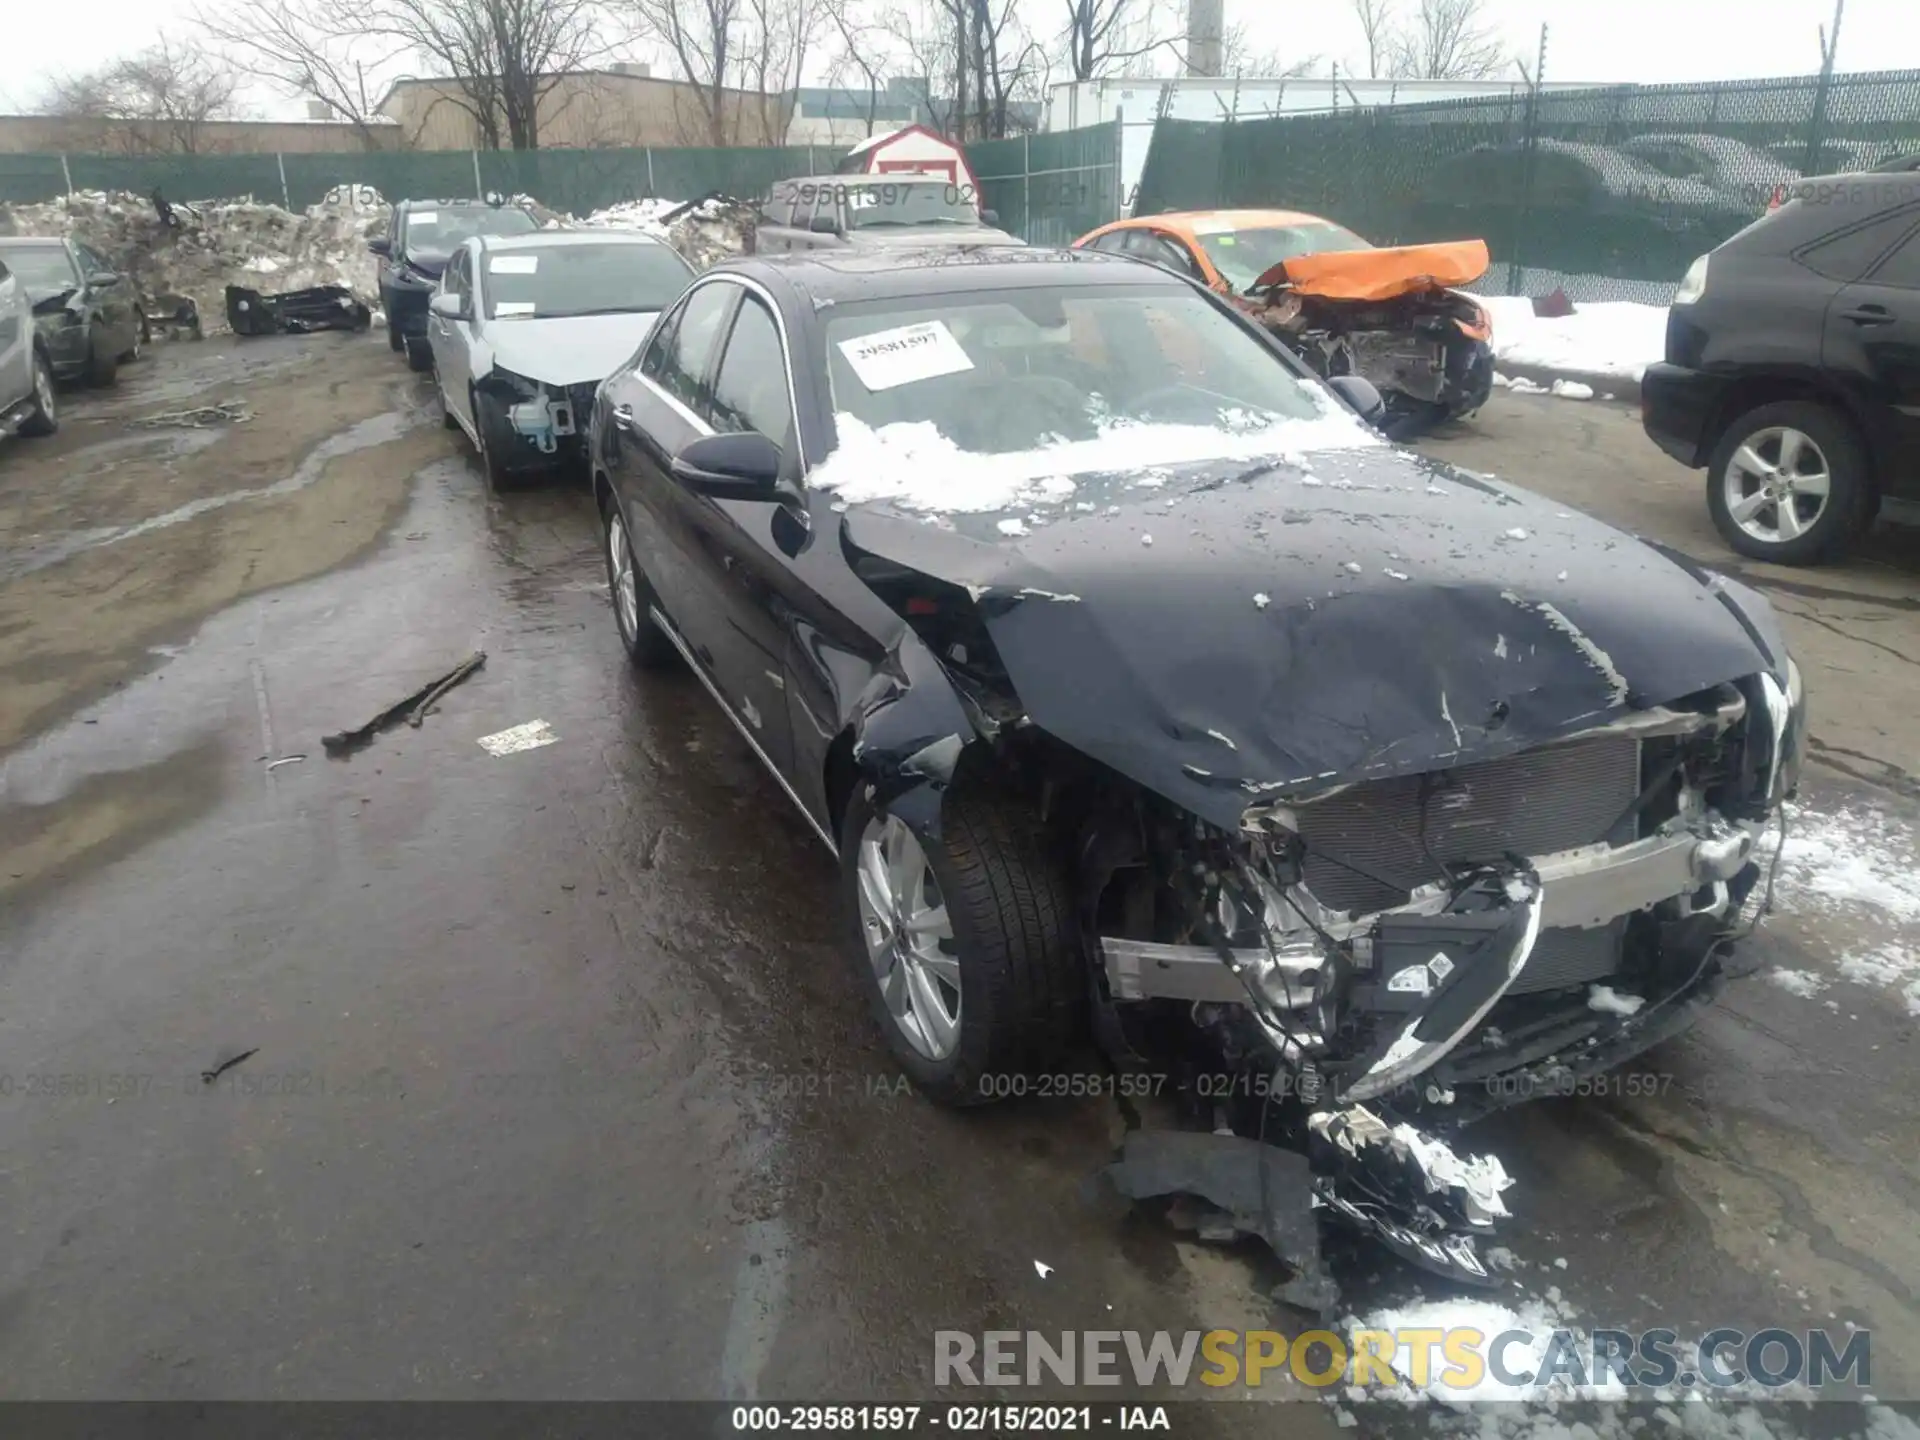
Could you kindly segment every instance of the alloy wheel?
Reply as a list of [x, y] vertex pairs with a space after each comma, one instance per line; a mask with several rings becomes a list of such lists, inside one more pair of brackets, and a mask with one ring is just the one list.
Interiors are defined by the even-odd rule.
[[1824, 452], [1810, 436], [1793, 427], [1779, 426], [1756, 431], [1732, 454], [1723, 481], [1727, 513], [1743, 533], [1766, 544], [1779, 544], [1797, 539], [1818, 524], [1828, 505], [1831, 485], [1830, 468]]
[[35, 366], [35, 395], [42, 414], [49, 420], [57, 419], [55, 396], [50, 370], [43, 362]]
[[921, 843], [904, 823], [894, 816], [875, 816], [860, 838], [857, 860], [858, 904], [863, 935], [886, 1009], [912, 1047], [930, 1060], [945, 1060], [958, 1046], [961, 1014], [960, 971], [948, 909]]
[[616, 508], [609, 516], [607, 534], [613, 597], [617, 618], [623, 637], [631, 641], [639, 632], [638, 590], [631, 553], [621, 515]]

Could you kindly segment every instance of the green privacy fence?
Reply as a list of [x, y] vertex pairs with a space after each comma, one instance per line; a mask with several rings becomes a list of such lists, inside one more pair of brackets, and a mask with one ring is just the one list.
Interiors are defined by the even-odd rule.
[[1161, 120], [1156, 127], [1133, 213], [1228, 206], [1297, 208], [1328, 216], [1381, 245], [1468, 238], [1486, 238], [1496, 260], [1488, 288], [1527, 292], [1563, 283], [1578, 298], [1642, 297], [1648, 285], [1671, 287], [1693, 259], [1746, 226], [1801, 177], [1870, 168], [1920, 151], [1920, 71], [1698, 85], [1630, 86], [1218, 123]]
[[[528, 196], [557, 211], [579, 215], [623, 201], [652, 197], [687, 200], [713, 193], [758, 198], [778, 179], [832, 172], [844, 152], [840, 147], [579, 149], [492, 151], [117, 156], [0, 154], [0, 202], [45, 202], [73, 191], [120, 190], [182, 202], [247, 197], [300, 209], [319, 201], [337, 186], [369, 185], [389, 199], [497, 193]], [[1063, 243], [1118, 215], [1118, 126], [975, 144], [966, 150], [989, 207], [1008, 229], [1037, 243]]]

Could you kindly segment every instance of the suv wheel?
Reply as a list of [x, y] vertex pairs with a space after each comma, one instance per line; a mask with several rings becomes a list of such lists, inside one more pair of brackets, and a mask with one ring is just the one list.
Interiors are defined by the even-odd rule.
[[36, 348], [32, 353], [33, 381], [33, 407], [19, 427], [19, 433], [30, 438], [51, 435], [58, 429], [58, 415], [54, 383], [50, 366], [42, 353]]
[[980, 1105], [1018, 1089], [999, 1082], [1060, 1062], [1073, 1042], [1085, 992], [1065, 870], [1050, 853], [1037, 816], [1016, 798], [957, 783], [946, 795], [941, 838], [924, 844], [903, 821], [877, 807], [863, 782], [848, 804], [841, 840], [843, 893], [850, 916], [849, 941], [874, 1016], [895, 1059], [919, 1088], [940, 1103], [957, 1107]]
[[1877, 508], [1877, 497], [1865, 449], [1849, 421], [1834, 409], [1816, 402], [1788, 401], [1764, 405], [1740, 417], [1724, 434], [1708, 466], [1708, 505], [1717, 529], [1734, 550], [1749, 557], [1785, 564], [1814, 564], [1837, 558], [1869, 524]]

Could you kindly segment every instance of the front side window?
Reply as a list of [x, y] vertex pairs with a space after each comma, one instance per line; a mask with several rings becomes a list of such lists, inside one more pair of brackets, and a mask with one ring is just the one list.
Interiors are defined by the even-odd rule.
[[713, 386], [711, 418], [714, 429], [725, 432], [755, 431], [785, 448], [788, 444], [792, 420], [785, 355], [774, 319], [759, 299], [749, 296], [743, 300]]
[[666, 310], [692, 280], [694, 271], [672, 248], [661, 243], [611, 243], [551, 245], [488, 252], [484, 258], [487, 319], [542, 319]]
[[1235, 291], [1246, 292], [1271, 268], [1287, 260], [1327, 252], [1372, 250], [1370, 243], [1341, 226], [1322, 221], [1305, 221], [1292, 225], [1249, 228], [1211, 234], [1201, 233], [1197, 237], [1214, 267]]
[[707, 409], [706, 383], [713, 352], [722, 327], [740, 293], [738, 286], [712, 282], [694, 291], [654, 338], [642, 360], [641, 373], [692, 412], [704, 417]]

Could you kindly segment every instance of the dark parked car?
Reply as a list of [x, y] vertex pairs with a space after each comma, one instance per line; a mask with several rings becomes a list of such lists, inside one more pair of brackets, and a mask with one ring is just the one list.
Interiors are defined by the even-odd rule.
[[462, 242], [477, 235], [515, 235], [539, 230], [539, 220], [525, 207], [505, 204], [496, 200], [406, 200], [393, 205], [388, 234], [369, 242], [369, 249], [379, 258], [378, 284], [391, 350], [405, 352], [411, 370], [424, 371], [432, 367], [432, 354], [427, 339], [428, 303], [452, 255]]
[[92, 248], [65, 238], [0, 237], [0, 257], [25, 288], [33, 306], [36, 328], [57, 381], [107, 385], [115, 380], [119, 364], [138, 357], [147, 336], [147, 322], [134, 286]]
[[1785, 202], [1692, 265], [1677, 294], [1668, 321], [1665, 362], [1649, 367], [1642, 384], [1643, 423], [1650, 438], [1685, 464], [1707, 470], [1707, 499], [1715, 523], [1729, 545], [1747, 556], [1787, 564], [1817, 563], [1838, 557], [1875, 517], [1882, 497], [1920, 497], [1920, 176], [1898, 170], [1795, 181]]
[[1286, 1135], [1308, 1150], [1322, 1204], [1419, 1264], [1485, 1281], [1474, 1239], [1504, 1212], [1499, 1160], [1455, 1154], [1448, 1137], [1479, 1113], [1610, 1067], [1690, 1023], [1722, 985], [1726, 956], [1761, 906], [1761, 829], [1796, 783], [1806, 726], [1800, 682], [1768, 603], [1752, 591], [1545, 500], [1388, 445], [1355, 414], [1379, 403], [1363, 380], [1323, 381], [1230, 302], [1154, 268], [1092, 252], [1002, 249], [738, 258], [698, 278], [597, 395], [589, 444], [619, 638], [642, 670], [689, 664], [839, 863], [848, 953], [898, 1063], [932, 1097], [962, 1105], [1019, 1093], [1070, 1068], [1073, 1038], [1088, 1025], [1119, 1068], [1215, 1076], [1242, 1136]]

